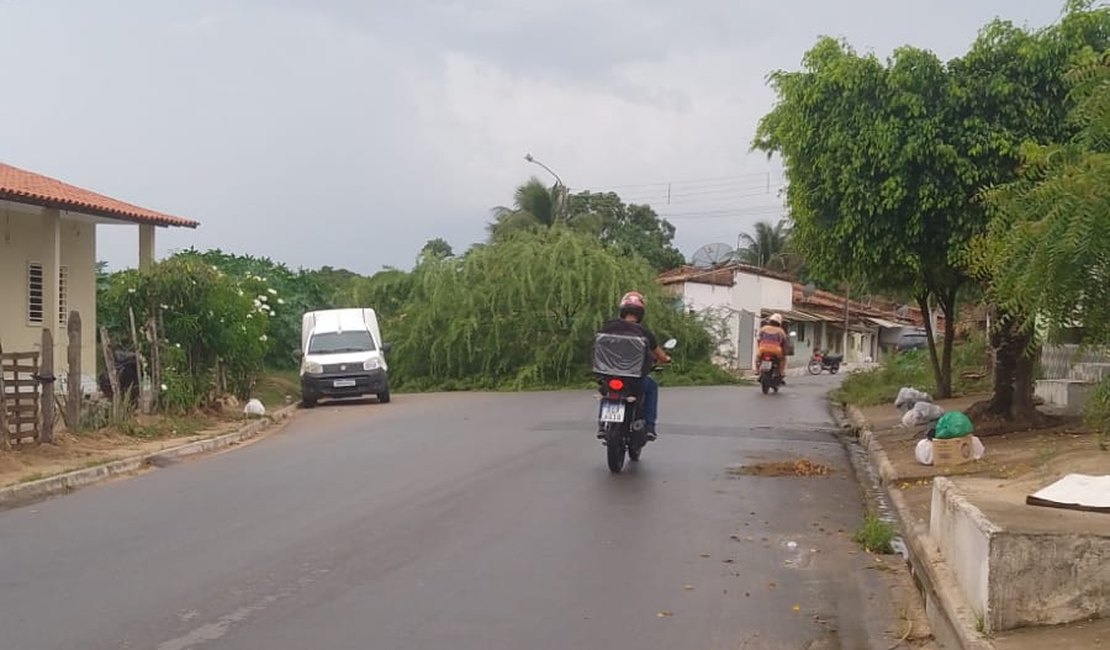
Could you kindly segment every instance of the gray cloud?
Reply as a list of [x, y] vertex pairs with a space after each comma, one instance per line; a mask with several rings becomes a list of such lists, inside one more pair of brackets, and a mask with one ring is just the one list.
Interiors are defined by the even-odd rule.
[[[762, 2], [627, 0], [546, 3], [503, 0], [384, 2], [281, 0], [81, 3], [74, 0], [10, 0], [0, 3], [0, 61], [5, 61], [6, 100], [0, 104], [0, 159], [145, 206], [202, 220], [199, 231], [163, 232], [160, 250], [191, 245], [267, 255], [294, 265], [334, 265], [369, 273], [384, 264], [409, 266], [424, 240], [443, 235], [459, 249], [481, 238], [490, 206], [510, 201], [513, 185], [543, 171], [521, 160], [529, 150], [554, 168], [574, 189], [607, 186], [674, 216], [680, 246], [688, 252], [706, 241], [732, 241], [755, 220], [777, 215], [776, 165], [746, 151], [757, 121], [774, 100], [763, 79], [774, 68], [796, 68], [804, 51], [821, 33], [839, 36], [882, 55], [905, 42], [927, 47], [947, 58], [961, 54], [984, 22], [1000, 12], [1020, 23], [1045, 24], [1059, 15], [1059, 8], [1041, 0], [918, 3], [890, 0]], [[100, 256], [118, 266], [134, 261], [135, 234], [127, 228], [102, 229]], [[691, 181], [672, 185], [672, 202], [666, 203], [666, 181]]]

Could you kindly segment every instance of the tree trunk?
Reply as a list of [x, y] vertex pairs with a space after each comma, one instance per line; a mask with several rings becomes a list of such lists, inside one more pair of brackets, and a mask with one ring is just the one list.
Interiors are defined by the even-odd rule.
[[916, 297], [922, 316], [927, 337], [930, 360], [933, 371], [936, 388], [935, 392], [936, 396], [940, 398], [948, 397], [951, 395], [945, 393], [944, 384], [944, 377], [936, 347], [931, 319], [931, 309], [928, 299], [928, 293]]
[[943, 390], [939, 391], [942, 396], [951, 398], [953, 391], [952, 364], [952, 354], [955, 341], [956, 307], [957, 303], [958, 287], [953, 287], [949, 291], [939, 298], [945, 319], [945, 331], [943, 343], [943, 357], [941, 363], [941, 375], [943, 379]]
[[992, 394], [989, 400], [974, 405], [968, 412], [969, 416], [976, 417], [985, 415], [1012, 421], [1025, 421], [1035, 425], [1040, 424], [1045, 418], [1036, 408], [1034, 402], [1034, 376], [1036, 364], [1036, 348], [1031, 348], [1032, 335], [1023, 329], [1019, 320], [1012, 315], [992, 307], [992, 328], [990, 332], [990, 343], [993, 355]]
[[1017, 355], [1013, 353], [1014, 342], [1013, 337], [1014, 321], [1010, 316], [992, 308], [996, 316], [989, 337], [993, 360], [992, 385], [992, 394], [984, 408], [986, 413], [997, 416], [1007, 416], [1011, 411], [1014, 399], [1014, 379], [1016, 371]]

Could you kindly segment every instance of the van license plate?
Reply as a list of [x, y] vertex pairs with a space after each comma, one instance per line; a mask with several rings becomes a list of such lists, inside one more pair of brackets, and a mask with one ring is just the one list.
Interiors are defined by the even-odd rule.
[[601, 421], [609, 423], [620, 423], [624, 421], [625, 413], [625, 405], [623, 402], [611, 401], [603, 401], [601, 411]]
[[356, 385], [356, 381], [352, 379], [340, 379], [338, 380], [334, 380], [333, 385], [336, 388], [342, 388], [353, 387]]

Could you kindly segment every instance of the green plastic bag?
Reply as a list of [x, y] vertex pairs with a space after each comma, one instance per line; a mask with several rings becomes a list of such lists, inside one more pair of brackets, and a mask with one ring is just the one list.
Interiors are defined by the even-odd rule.
[[951, 411], [943, 414], [936, 423], [935, 430], [935, 437], [939, 439], [952, 439], [962, 437], [971, 433], [973, 429], [973, 425], [967, 416], [963, 413], [959, 411]]

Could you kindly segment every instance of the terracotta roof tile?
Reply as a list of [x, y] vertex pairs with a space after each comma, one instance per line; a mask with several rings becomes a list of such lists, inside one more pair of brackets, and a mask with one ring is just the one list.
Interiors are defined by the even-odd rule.
[[145, 224], [196, 228], [199, 222], [158, 212], [140, 207], [62, 182], [52, 178], [0, 163], [0, 199], [60, 209]]

